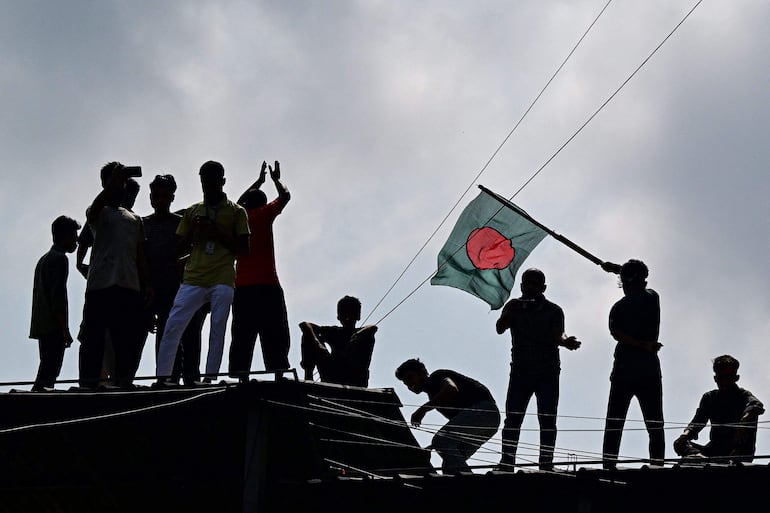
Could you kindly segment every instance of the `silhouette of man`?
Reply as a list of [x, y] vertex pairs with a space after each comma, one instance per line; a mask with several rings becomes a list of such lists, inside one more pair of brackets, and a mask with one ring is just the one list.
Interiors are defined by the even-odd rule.
[[210, 381], [219, 372], [224, 346], [224, 337], [233, 297], [235, 278], [235, 258], [249, 253], [249, 230], [246, 210], [229, 200], [223, 190], [225, 182], [224, 168], [220, 162], [207, 161], [201, 167], [199, 172], [203, 194], [203, 201], [193, 205], [186, 210], [175, 233], [180, 237], [180, 248], [191, 250], [184, 269], [183, 281], [177, 293], [165, 327], [159, 349], [156, 373], [161, 385], [171, 375], [179, 344], [184, 331], [197, 311], [206, 303], [211, 304], [209, 344], [206, 366], [206, 381]]
[[361, 316], [361, 303], [359, 299], [351, 296], [345, 296], [337, 302], [337, 317], [342, 326], [321, 326], [308, 322], [302, 322], [299, 326], [302, 332], [302, 360], [301, 365], [305, 371], [305, 380], [312, 380], [314, 368], [318, 367], [321, 381], [362, 387], [367, 387], [369, 379], [369, 368], [375, 342], [376, 325], [369, 325], [359, 328], [355, 327]]
[[[146, 251], [149, 273], [149, 279], [155, 293], [153, 302], [148, 309], [151, 332], [155, 333], [155, 345], [156, 361], [161, 340], [173, 302], [180, 285], [182, 273], [179, 263], [179, 248], [176, 232], [182, 217], [179, 213], [171, 212], [170, 207], [174, 200], [177, 185], [174, 177], [169, 174], [156, 176], [150, 184], [150, 202], [154, 212], [143, 218], [146, 236]], [[200, 381], [200, 373], [201, 329], [207, 313], [202, 309], [194, 314], [189, 325], [184, 331], [175, 360], [172, 373], [172, 382], [178, 382], [183, 375], [185, 383], [190, 384]]]
[[631, 399], [637, 397], [649, 437], [649, 452], [652, 465], [663, 465], [665, 446], [663, 419], [661, 370], [658, 352], [663, 345], [658, 342], [660, 319], [660, 306], [658, 293], [647, 287], [648, 268], [641, 260], [632, 259], [621, 266], [607, 262], [602, 267], [609, 272], [618, 272], [624, 296], [612, 306], [609, 316], [609, 331], [617, 343], [615, 349], [603, 444], [604, 469], [615, 469], [617, 461], [623, 428]]
[[506, 414], [503, 431], [502, 466], [514, 465], [521, 428], [527, 407], [532, 396], [536, 396], [538, 420], [540, 427], [540, 444], [539, 467], [544, 470], [552, 470], [555, 443], [557, 434], [556, 419], [559, 395], [559, 381], [560, 367], [559, 346], [575, 351], [582, 344], [573, 336], [567, 336], [564, 332], [564, 313], [559, 306], [547, 300], [544, 295], [546, 287], [544, 272], [533, 268], [523, 272], [520, 286], [522, 294], [520, 298], [510, 300], [504, 307], [496, 324], [498, 335], [510, 330], [512, 342], [512, 361], [506, 403]]
[[122, 206], [129, 170], [119, 162], [111, 162], [102, 167], [101, 174], [103, 189], [96, 197], [87, 211], [87, 218], [94, 240], [88, 273], [83, 318], [80, 335], [80, 383], [83, 388], [97, 387], [102, 367], [106, 336], [110, 337], [115, 355], [115, 385], [122, 387], [131, 387], [141, 356], [144, 341], [143, 300], [151, 301], [152, 291], [147, 282], [147, 271], [144, 250], [144, 231], [141, 218]]
[[265, 181], [267, 164], [263, 161], [259, 177], [239, 198], [238, 203], [247, 210], [250, 233], [249, 254], [238, 259], [236, 263], [235, 289], [232, 310], [233, 317], [231, 331], [232, 338], [229, 357], [229, 372], [243, 381], [248, 381], [256, 340], [259, 335], [265, 370], [289, 369], [289, 358], [290, 338], [284, 293], [279, 281], [276, 269], [273, 230], [273, 224], [290, 200], [290, 193], [280, 181], [280, 164], [275, 160], [275, 167], [269, 167], [270, 175], [279, 196], [268, 204], [264, 191], [259, 190]]
[[[83, 277], [87, 279], [89, 265], [85, 263], [85, 258], [88, 252], [93, 246], [94, 238], [93, 234], [87, 220], [78, 237], [78, 246], [76, 254], [76, 268]], [[103, 357], [102, 368], [100, 376], [100, 384], [107, 384], [115, 379], [115, 357], [112, 343], [108, 332], [106, 336]], [[134, 179], [130, 177], [126, 179], [126, 183], [121, 202], [121, 206], [127, 210], [133, 213], [133, 208], [140, 189], [139, 183]]]
[[52, 248], [40, 258], [36, 266], [34, 276], [30, 338], [38, 340], [40, 363], [32, 391], [43, 391], [53, 388], [61, 370], [65, 349], [71, 345], [72, 337], [69, 330], [67, 285], [68, 273], [68, 259], [66, 254], [74, 252], [77, 246], [79, 223], [73, 219], [65, 216], [58, 216], [51, 225], [53, 244]]
[[440, 369], [429, 374], [424, 364], [418, 359], [411, 359], [404, 362], [397, 368], [395, 374], [414, 394], [427, 393], [430, 398], [411, 415], [411, 425], [419, 427], [425, 415], [431, 410], [435, 409], [449, 420], [435, 435], [429, 448], [436, 450], [442, 459], [442, 473], [456, 473], [462, 471], [470, 471], [467, 461], [476, 451], [496, 433], [500, 423], [500, 414], [490, 391], [478, 381], [452, 370]]
[[[755, 453], [758, 417], [765, 412], [762, 402], [749, 391], [737, 386], [739, 361], [730, 355], [721, 355], [713, 360], [714, 379], [718, 388], [704, 393], [693, 418], [682, 434], [675, 441], [673, 446], [676, 453], [686, 459], [705, 457], [723, 457], [734, 461], [751, 462]], [[709, 421], [711, 425], [709, 441], [704, 445], [692, 442]]]

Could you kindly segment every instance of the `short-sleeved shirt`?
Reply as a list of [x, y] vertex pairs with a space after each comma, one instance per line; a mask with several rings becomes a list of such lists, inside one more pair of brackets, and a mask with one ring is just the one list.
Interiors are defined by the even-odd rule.
[[[235, 264], [236, 255], [220, 243], [215, 241], [212, 254], [208, 254], [206, 250], [207, 242], [201, 235], [193, 239], [193, 246], [184, 271], [183, 283], [196, 286], [209, 287], [222, 284], [231, 286], [235, 285]], [[177, 235], [183, 236], [193, 229], [194, 217], [199, 216], [205, 216], [214, 221], [220, 229], [229, 234], [234, 239], [244, 235], [249, 235], [248, 219], [244, 208], [229, 200], [225, 197], [216, 205], [210, 206], [204, 202], [196, 203], [186, 210], [177, 229]]]
[[554, 373], [559, 373], [560, 369], [559, 347], [556, 339], [564, 333], [564, 313], [560, 307], [544, 298], [540, 298], [532, 306], [528, 305], [524, 308], [512, 310], [509, 317], [510, 321], [509, 327], [512, 340], [512, 370], [521, 375], [538, 375]]
[[329, 345], [331, 349], [331, 359], [330, 364], [324, 366], [321, 379], [326, 382], [363, 387], [367, 387], [369, 379], [369, 369], [375, 342], [374, 334], [370, 331], [358, 336], [355, 342], [351, 342], [351, 337], [357, 330], [346, 329], [341, 326], [320, 326], [314, 331], [320, 341]]
[[143, 225], [141, 218], [132, 212], [122, 207], [104, 206], [94, 222], [89, 224], [94, 237], [87, 280], [86, 290], [88, 291], [117, 286], [137, 291], [141, 290], [137, 262], [137, 253], [139, 245], [144, 239]]
[[68, 316], [68, 304], [66, 284], [68, 277], [68, 259], [64, 250], [55, 245], [40, 258], [35, 268], [32, 303], [31, 325], [29, 338], [38, 339], [42, 337], [62, 333], [62, 328], [59, 319], [59, 315]]
[[173, 212], [160, 217], [154, 214], [142, 218], [143, 220], [146, 240], [145, 247], [149, 281], [153, 288], [156, 298], [170, 296], [172, 301], [181, 281], [181, 275], [176, 266], [178, 258], [178, 240], [176, 232], [182, 216]]
[[765, 411], [762, 402], [749, 391], [736, 386], [723, 390], [715, 389], [708, 392], [703, 395], [695, 414], [687, 429], [696, 436], [705, 426], [707, 422], [711, 421], [711, 428], [709, 437], [711, 444], [724, 449], [727, 453], [734, 446], [735, 426], [746, 413], [753, 413], [760, 416]]
[[479, 403], [489, 401], [494, 403], [494, 399], [487, 387], [474, 379], [452, 370], [444, 369], [438, 369], [430, 374], [424, 388], [431, 400], [440, 392], [446, 379], [449, 379], [457, 386], [458, 392], [454, 397], [451, 404], [436, 408], [442, 415], [448, 419], [452, 418], [464, 409], [470, 408]]
[[[624, 296], [611, 307], [609, 318], [609, 329], [611, 333], [620, 332], [641, 340], [652, 341], [658, 341], [660, 320], [660, 306], [658, 294], [651, 288]], [[660, 362], [657, 354], [627, 344], [617, 343], [615, 348], [613, 369], [611, 379], [620, 377], [633, 379], [642, 378], [661, 378]]]
[[257, 285], [280, 285], [276, 269], [273, 231], [272, 227], [274, 221], [288, 203], [288, 199], [279, 198], [263, 206], [247, 210], [248, 220], [250, 231], [250, 250], [247, 256], [239, 258], [236, 264], [236, 286]]

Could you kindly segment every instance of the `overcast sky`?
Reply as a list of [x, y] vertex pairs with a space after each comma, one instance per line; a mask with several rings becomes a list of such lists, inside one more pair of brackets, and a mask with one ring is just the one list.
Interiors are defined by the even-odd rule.
[[[0, 193], [6, 213], [1, 229], [6, 258], [0, 274], [3, 339], [2, 382], [33, 380], [38, 364], [37, 344], [27, 338], [35, 261], [50, 247], [50, 222], [61, 213], [80, 219], [99, 189], [98, 169], [111, 159], [144, 167], [136, 213], [150, 214], [147, 184], [158, 173], [174, 173], [179, 185], [174, 208], [186, 207], [202, 198], [196, 171], [205, 160], [220, 160], [226, 168], [226, 192], [234, 199], [257, 177], [261, 161], [279, 160], [293, 199], [275, 225], [278, 272], [285, 290], [292, 338], [291, 363], [299, 367], [299, 321], [336, 324], [335, 302], [346, 293], [360, 297], [367, 316], [469, 186], [473, 187], [368, 321], [379, 322], [370, 386], [394, 388], [405, 404], [405, 418], [427, 397], [416, 397], [394, 378], [393, 369], [406, 358], [420, 357], [430, 369], [452, 368], [487, 383], [501, 408], [505, 404], [511, 337], [494, 333], [498, 313], [470, 294], [447, 287], [419, 285], [436, 270], [436, 257], [462, 207], [474, 197], [480, 183], [509, 198], [555, 153], [653, 50], [694, 5], [695, 0], [614, 1], [564, 68], [479, 179], [474, 178], [601, 9], [606, 1], [341, 1], [315, 2], [171, 1], [157, 2], [0, 0], [0, 163], [5, 184]], [[767, 337], [770, 320], [770, 175], [770, 4], [763, 0], [704, 2], [645, 66], [572, 142], [513, 200], [535, 218], [607, 261], [641, 258], [650, 266], [649, 285], [662, 296], [661, 334], [667, 457], [675, 457], [670, 445], [690, 418], [703, 392], [712, 388], [711, 359], [726, 352], [741, 360], [741, 384], [770, 404]], [[622, 295], [615, 278], [551, 238], [546, 238], [523, 264], [546, 272], [549, 298], [564, 308], [567, 332], [584, 341], [581, 350], [562, 353], [559, 449], [586, 457], [599, 457], [614, 345], [607, 329], [608, 310]], [[634, 401], [621, 448], [622, 457], [647, 457], [647, 439]], [[75, 270], [70, 257], [70, 326], [75, 333], [81, 318], [85, 282]], [[66, 353], [61, 379], [77, 378], [77, 343]], [[532, 458], [537, 432], [524, 432], [519, 461]], [[147, 344], [139, 375], [154, 374], [152, 343]], [[757, 454], [770, 454], [770, 433], [763, 424]], [[429, 428], [445, 421], [434, 411], [424, 419]], [[479, 453], [475, 464], [498, 461], [499, 455]], [[272, 199], [275, 191], [269, 180], [264, 189]], [[252, 368], [263, 368], [258, 350]], [[537, 428], [534, 416], [523, 427]]]

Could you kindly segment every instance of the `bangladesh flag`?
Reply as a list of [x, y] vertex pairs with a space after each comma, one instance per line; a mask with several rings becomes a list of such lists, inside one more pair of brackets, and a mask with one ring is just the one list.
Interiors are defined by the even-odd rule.
[[[514, 284], [516, 272], [538, 243], [544, 239], [547, 233], [527, 219], [526, 212], [509, 202], [503, 203], [483, 190], [462, 212], [447, 241], [439, 252], [438, 261], [438, 270], [431, 280], [431, 285], [443, 285], [458, 288], [474, 295], [488, 303], [493, 310], [501, 308], [508, 299]], [[515, 209], [521, 211], [524, 215], [519, 214]]]

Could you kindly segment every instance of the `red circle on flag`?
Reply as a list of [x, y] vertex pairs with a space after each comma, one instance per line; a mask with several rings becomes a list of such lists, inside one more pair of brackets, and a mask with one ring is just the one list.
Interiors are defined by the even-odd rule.
[[467, 241], [466, 246], [467, 255], [475, 267], [482, 270], [491, 269], [503, 269], [509, 266], [514, 259], [515, 255], [515, 251], [510, 240], [505, 237], [499, 232], [491, 227], [486, 226], [473, 230], [470, 234]]

